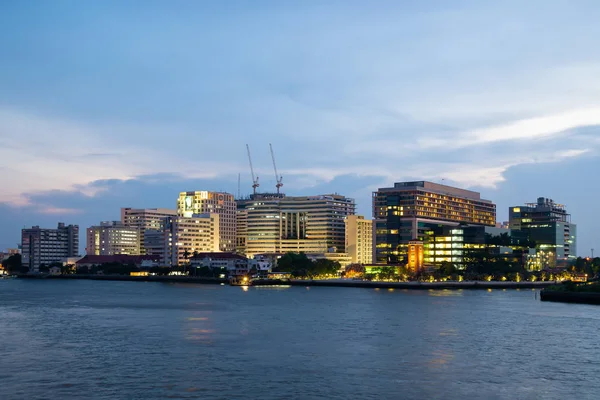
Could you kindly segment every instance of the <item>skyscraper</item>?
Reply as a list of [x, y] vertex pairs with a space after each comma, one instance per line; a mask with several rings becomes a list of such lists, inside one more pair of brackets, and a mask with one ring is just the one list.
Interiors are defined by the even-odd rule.
[[27, 229], [22, 229], [22, 237], [21, 241], [22, 249], [22, 262], [24, 266], [28, 267], [30, 272], [37, 273], [41, 265], [48, 265], [55, 262], [62, 262], [71, 257], [76, 257], [79, 253], [78, 249], [79, 245], [79, 227], [76, 225], [66, 225], [60, 221], [56, 229], [47, 229], [37, 226]]
[[496, 212], [496, 205], [488, 200], [481, 199], [480, 193], [425, 181], [395, 183], [392, 188], [381, 188], [373, 194], [373, 212], [375, 221], [376, 249], [376, 262], [381, 263], [406, 263], [408, 259], [408, 243], [414, 239], [423, 240], [426, 233], [433, 227], [440, 225], [457, 226], [461, 224], [495, 226]]
[[180, 192], [177, 204], [177, 215], [184, 217], [190, 217], [195, 214], [200, 214], [211, 213], [219, 215], [219, 230], [220, 234], [219, 243], [219, 251], [231, 252], [235, 251], [236, 243], [236, 203], [233, 195], [228, 193], [221, 192], [199, 191]]
[[538, 253], [549, 255], [553, 263], [563, 264], [576, 257], [576, 224], [571, 223], [571, 217], [564, 205], [556, 203], [551, 199], [540, 197], [536, 203], [527, 203], [522, 206], [509, 207], [509, 226], [514, 235], [519, 235], [533, 243]]

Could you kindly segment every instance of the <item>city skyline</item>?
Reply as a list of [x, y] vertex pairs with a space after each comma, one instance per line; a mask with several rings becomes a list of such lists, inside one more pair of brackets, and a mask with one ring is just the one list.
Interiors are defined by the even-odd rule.
[[349, 2], [283, 4], [274, 2], [236, 3], [237, 14], [218, 3], [181, 3], [179, 8], [149, 1], [141, 12], [131, 4], [110, 1], [99, 4], [21, 2], [1, 5], [0, 34], [0, 48], [6, 56], [0, 66], [1, 193], [0, 198], [0, 250], [16, 246], [22, 227], [55, 226], [57, 220], [87, 228], [101, 221], [118, 220], [120, 207], [173, 208], [181, 190], [207, 190], [237, 193], [237, 178], [241, 172], [243, 194], [251, 193], [251, 178], [244, 145], [249, 142], [262, 191], [275, 191], [275, 178], [267, 145], [272, 142], [287, 196], [338, 193], [356, 199], [357, 213], [371, 218], [371, 192], [399, 181], [430, 180], [477, 191], [497, 204], [498, 222], [508, 221], [508, 209], [544, 196], [566, 205], [578, 227], [578, 255], [588, 255], [599, 239], [594, 227], [600, 222], [593, 201], [599, 194], [594, 173], [599, 167], [600, 88], [594, 83], [600, 60], [593, 38], [600, 34], [598, 9], [585, 3], [507, 2], [500, 4], [464, 1], [455, 4], [403, 5], [383, 1], [384, 8]]

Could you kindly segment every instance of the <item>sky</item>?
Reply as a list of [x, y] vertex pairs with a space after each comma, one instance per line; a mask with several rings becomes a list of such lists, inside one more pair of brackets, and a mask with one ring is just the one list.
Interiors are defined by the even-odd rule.
[[17, 245], [24, 226], [55, 227], [58, 221], [79, 224], [82, 230], [103, 220], [119, 220], [121, 207], [174, 207], [180, 190], [220, 190], [237, 194], [240, 175], [242, 195], [250, 193], [252, 185], [245, 144], [249, 144], [261, 191], [273, 191], [276, 182], [268, 147], [272, 142], [285, 194], [296, 195], [339, 193], [356, 199], [358, 212], [371, 217], [371, 192], [404, 180], [429, 180], [475, 190], [497, 204], [498, 221], [507, 220], [508, 208], [546, 196], [566, 206], [578, 228], [578, 255], [600, 254], [599, 220], [596, 200], [600, 195], [600, 49], [596, 43], [600, 33], [600, 3], [594, 0], [512, 1], [457, 0], [453, 1], [241, 1], [24, 0], [0, 4], [0, 250]]

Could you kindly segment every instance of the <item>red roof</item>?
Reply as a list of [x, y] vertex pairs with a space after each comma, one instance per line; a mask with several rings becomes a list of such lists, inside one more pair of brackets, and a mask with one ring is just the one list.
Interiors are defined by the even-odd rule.
[[87, 255], [83, 257], [83, 258], [76, 262], [76, 264], [90, 264], [99, 265], [107, 263], [138, 264], [140, 264], [144, 261], [148, 260], [157, 262], [160, 261], [160, 256], [154, 255], [124, 255], [121, 254], [117, 255]]
[[207, 258], [216, 259], [231, 259], [246, 260], [247, 258], [238, 254], [227, 252], [201, 252], [203, 253], [198, 253], [198, 254], [191, 257], [191, 259], [203, 259]]

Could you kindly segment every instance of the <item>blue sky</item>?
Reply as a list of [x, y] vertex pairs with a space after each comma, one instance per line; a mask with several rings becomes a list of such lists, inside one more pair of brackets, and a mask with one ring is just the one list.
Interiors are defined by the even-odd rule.
[[498, 204], [498, 220], [506, 220], [507, 208], [545, 196], [566, 204], [579, 228], [578, 254], [587, 256], [595, 245], [600, 253], [597, 211], [600, 134], [600, 52], [598, 48], [600, 5], [595, 1], [370, 1], [96, 1], [25, 1], [0, 3], [0, 248], [13, 247], [20, 239], [20, 228], [34, 224], [52, 227], [58, 220], [87, 227], [102, 220], [119, 219], [119, 207], [174, 207], [179, 190], [224, 190], [237, 193], [237, 173], [241, 173], [243, 194], [252, 190], [244, 144], [249, 142], [262, 189], [273, 189], [275, 181], [267, 145], [273, 144], [287, 194], [341, 193], [356, 199], [360, 213], [371, 216], [371, 191], [401, 180], [426, 179], [475, 189]]

